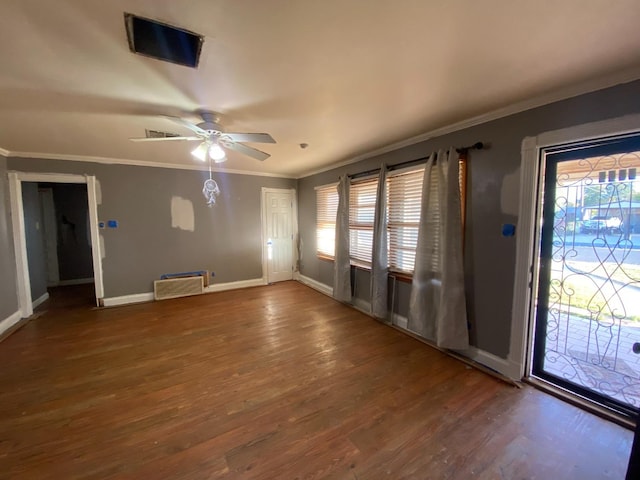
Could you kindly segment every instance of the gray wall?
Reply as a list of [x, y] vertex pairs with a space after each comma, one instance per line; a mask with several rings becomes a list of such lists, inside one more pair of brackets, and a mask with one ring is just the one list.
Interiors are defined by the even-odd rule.
[[[114, 229], [106, 228], [100, 232], [104, 239], [103, 275], [105, 288], [105, 298], [153, 291], [153, 283], [161, 274], [205, 269], [215, 272], [214, 284], [253, 279], [262, 277], [261, 222], [261, 187], [280, 188], [295, 188], [296, 180], [278, 178], [220, 173], [213, 174], [222, 192], [215, 207], [207, 208], [202, 192], [203, 181], [208, 177], [208, 172], [36, 159], [8, 158], [8, 168], [18, 171], [84, 174], [95, 175], [100, 184], [101, 202], [97, 208], [100, 221], [117, 220], [120, 226]], [[194, 232], [172, 228], [171, 207], [172, 196], [178, 196], [191, 201], [194, 209], [195, 228]]]
[[12, 229], [10, 215], [8, 184], [7, 173], [7, 159], [0, 155], [0, 322], [18, 310], [18, 304], [16, 284], [16, 270], [12, 236]]
[[59, 277], [61, 281], [93, 278], [92, 252], [88, 212], [88, 205], [87, 186], [83, 184], [47, 184], [52, 188], [56, 215], [57, 245], [57, 254], [59, 269]]
[[[541, 107], [439, 137], [350, 165], [301, 179], [298, 183], [299, 225], [303, 248], [300, 269], [302, 274], [328, 285], [332, 285], [332, 262], [317, 259], [315, 252], [315, 187], [337, 181], [339, 175], [359, 172], [380, 166], [382, 162], [392, 165], [396, 163], [421, 157], [436, 149], [469, 145], [479, 141], [490, 143], [490, 150], [472, 152], [469, 167], [465, 253], [465, 273], [472, 344], [505, 359], [508, 354], [511, 327], [516, 239], [501, 237], [501, 224], [518, 222], [520, 151], [523, 138], [547, 131], [640, 112], [640, 80]], [[409, 284], [398, 282], [395, 311], [406, 316]], [[365, 298], [368, 294], [368, 272], [358, 272], [358, 297]]]
[[44, 244], [42, 212], [37, 183], [22, 182], [22, 192], [24, 213], [25, 233], [32, 302], [36, 300], [46, 293], [47, 289], [46, 253]]

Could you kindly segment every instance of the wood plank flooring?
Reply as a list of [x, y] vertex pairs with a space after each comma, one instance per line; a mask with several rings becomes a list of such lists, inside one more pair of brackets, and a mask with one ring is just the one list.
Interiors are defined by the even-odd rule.
[[633, 433], [529, 387], [517, 390], [296, 282], [132, 306], [98, 310], [64, 299], [43, 304], [41, 315], [0, 343], [0, 478], [5, 479], [435, 479], [624, 479]]

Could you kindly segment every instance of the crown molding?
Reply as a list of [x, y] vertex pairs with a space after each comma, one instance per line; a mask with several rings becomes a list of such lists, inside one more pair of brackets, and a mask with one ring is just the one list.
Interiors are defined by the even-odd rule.
[[9, 157], [11, 152], [10, 151], [5, 149], [1, 147], [0, 148], [0, 156]]
[[519, 102], [439, 128], [372, 150], [349, 159], [301, 174], [297, 178], [303, 178], [325, 172], [393, 151], [428, 140], [522, 112], [553, 103], [640, 79], [640, 67], [635, 68], [604, 77], [597, 78], [560, 89]]
[[[75, 155], [56, 154], [32, 152], [13, 152], [7, 151], [7, 157], [27, 159], [36, 159], [55, 160], [85, 162], [103, 164], [122, 165], [173, 169], [180, 170], [203, 171], [208, 171], [209, 167], [205, 164], [197, 165], [166, 163], [104, 157], [93, 156]], [[294, 179], [297, 177], [287, 175], [264, 172], [250, 171], [213, 167], [212, 171], [218, 173], [226, 173], [242, 175], [258, 176], [282, 178]]]

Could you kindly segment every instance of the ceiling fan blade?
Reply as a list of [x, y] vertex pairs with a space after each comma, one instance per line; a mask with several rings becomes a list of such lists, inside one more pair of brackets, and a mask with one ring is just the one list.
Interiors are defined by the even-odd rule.
[[204, 130], [196, 125], [181, 118], [172, 116], [164, 116], [168, 119], [191, 130], [197, 134], [207, 137], [209, 136], [208, 131]]
[[269, 134], [265, 133], [223, 133], [222, 136], [227, 137], [231, 140], [235, 142], [241, 142], [264, 143], [277, 143]]
[[136, 142], [144, 142], [165, 141], [188, 141], [201, 140], [203, 138], [194, 136], [189, 137], [181, 136], [169, 136], [167, 137], [147, 137], [129, 138], [129, 140]]
[[258, 160], [263, 161], [270, 157], [271, 155], [256, 149], [239, 143], [225, 142], [223, 143], [221, 142], [222, 145], [227, 148], [238, 152], [251, 157]]

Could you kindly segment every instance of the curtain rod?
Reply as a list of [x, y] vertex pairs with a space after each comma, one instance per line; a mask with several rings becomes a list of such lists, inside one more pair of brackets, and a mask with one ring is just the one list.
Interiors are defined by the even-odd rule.
[[[403, 162], [389, 166], [387, 170], [391, 171], [425, 162], [430, 158], [431, 154], [427, 156]], [[486, 145], [482, 142], [477, 142], [472, 145], [458, 148], [456, 148], [456, 152], [460, 154], [466, 153], [470, 150], [482, 150]], [[370, 170], [349, 175], [346, 177], [353, 179], [368, 176], [380, 172], [381, 168], [376, 168]], [[437, 156], [437, 152], [434, 152]]]

